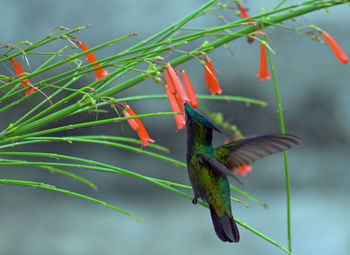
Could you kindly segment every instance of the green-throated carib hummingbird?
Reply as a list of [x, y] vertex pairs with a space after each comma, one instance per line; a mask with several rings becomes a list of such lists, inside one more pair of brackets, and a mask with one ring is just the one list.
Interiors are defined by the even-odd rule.
[[236, 169], [241, 166], [250, 164], [259, 159], [269, 155], [287, 150], [299, 144], [301, 140], [297, 137], [289, 134], [280, 134], [266, 135], [246, 138], [223, 145], [216, 148], [212, 148], [212, 138], [213, 130], [222, 132], [217, 128], [204, 117], [195, 111], [187, 103], [184, 105], [186, 116], [187, 150], [187, 164], [189, 177], [193, 188], [194, 194], [193, 204], [196, 204], [199, 197], [209, 205], [212, 220], [216, 234], [223, 242], [239, 242], [240, 238], [238, 229], [232, 215], [230, 197], [230, 188], [227, 176], [232, 176], [236, 178], [231, 170]]

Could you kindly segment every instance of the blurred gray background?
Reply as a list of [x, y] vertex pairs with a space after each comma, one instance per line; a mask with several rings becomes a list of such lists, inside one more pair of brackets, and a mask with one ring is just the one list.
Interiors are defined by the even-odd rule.
[[[218, 240], [213, 229], [208, 210], [172, 193], [135, 179], [103, 173], [98, 174], [79, 170], [73, 171], [93, 180], [99, 189], [97, 193], [66, 177], [33, 168], [19, 168], [1, 167], [0, 178], [14, 178], [44, 182], [96, 197], [133, 213], [142, 219], [142, 224], [110, 209], [75, 198], [42, 190], [5, 186], [0, 186], [0, 254], [127, 254], [283, 254], [282, 251], [241, 227], [241, 242], [237, 244], [226, 244]], [[274, 28], [267, 31], [271, 40], [271, 46], [276, 53], [274, 61], [281, 93], [287, 131], [301, 137], [304, 145], [290, 151], [289, 156], [292, 197], [292, 220], [293, 250], [295, 254], [348, 254], [350, 233], [348, 212], [350, 208], [349, 193], [350, 107], [349, 65], [341, 65], [328, 47], [292, 32]], [[131, 32], [137, 32], [141, 35], [96, 53], [97, 59], [113, 54], [175, 22], [201, 5], [205, 1], [195, 0], [162, 1], [158, 0], [56, 1], [5, 1], [1, 2], [0, 30], [2, 43], [15, 43], [26, 40], [35, 42], [46, 36], [57, 26], [75, 27], [92, 24], [91, 28], [77, 34], [89, 48]], [[247, 135], [279, 132], [279, 126], [272, 81], [259, 82], [256, 76], [259, 66], [259, 47], [257, 42], [249, 46], [244, 38], [230, 43], [235, 56], [230, 55], [224, 47], [211, 53], [224, 94], [250, 97], [265, 100], [270, 104], [265, 108], [237, 103], [202, 101], [212, 112], [222, 112], [226, 120], [236, 124]], [[245, 178], [243, 189], [267, 203], [270, 209], [265, 209], [248, 201], [237, 194], [231, 194], [250, 204], [249, 208], [233, 202], [234, 215], [286, 247], [286, 209], [283, 162], [283, 155], [275, 155], [254, 164], [254, 171]], [[60, 152], [101, 161], [151, 176], [189, 184], [185, 169], [139, 155], [114, 148], [59, 144], [24, 147], [28, 151]], [[313, 24], [328, 31], [350, 56], [350, 8], [343, 5], [330, 9], [330, 14], [321, 11], [297, 18], [295, 25]], [[171, 116], [145, 119], [144, 122], [151, 136], [160, 144], [170, 148], [172, 157], [185, 161], [185, 131], [177, 132]], [[80, 130], [84, 134], [109, 134], [136, 137], [125, 123]], [[196, 60], [180, 66], [187, 71], [197, 91], [207, 93], [201, 67]], [[171, 110], [167, 101], [148, 101], [131, 104], [137, 113]], [[121, 94], [125, 96], [160, 92], [159, 87], [150, 80]], [[251, 15], [260, 12], [262, 5], [267, 11], [279, 1], [245, 1]], [[217, 17], [210, 15], [193, 23], [200, 28], [221, 24]], [[1, 116], [0, 127], [4, 128], [21, 113], [12, 112]], [[214, 145], [220, 145], [228, 135], [216, 134]], [[225, 13], [227, 19], [232, 20], [236, 19], [232, 13]], [[40, 65], [32, 57], [31, 66]], [[85, 120], [93, 120], [96, 116], [88, 115]], [[2, 72], [9, 72], [1, 65]], [[64, 135], [79, 134], [75, 131]], [[42, 100], [39, 94], [35, 100]]]

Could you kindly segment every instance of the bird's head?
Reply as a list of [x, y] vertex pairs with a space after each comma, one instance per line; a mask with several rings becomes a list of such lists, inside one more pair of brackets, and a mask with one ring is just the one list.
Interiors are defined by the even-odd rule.
[[186, 104], [185, 102], [184, 107], [186, 115], [186, 125], [190, 125], [192, 121], [193, 122], [194, 122], [205, 128], [207, 128], [212, 129], [221, 133], [223, 133], [217, 128], [203, 116], [198, 113], [192, 108], [190, 106], [187, 102]]

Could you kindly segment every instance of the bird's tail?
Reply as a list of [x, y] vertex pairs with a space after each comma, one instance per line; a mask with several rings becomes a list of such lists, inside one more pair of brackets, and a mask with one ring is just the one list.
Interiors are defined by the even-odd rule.
[[226, 242], [239, 242], [240, 238], [239, 232], [235, 222], [232, 216], [228, 216], [226, 213], [221, 217], [218, 216], [212, 206], [210, 206], [210, 210], [211, 216], [215, 231], [217, 235], [222, 241]]

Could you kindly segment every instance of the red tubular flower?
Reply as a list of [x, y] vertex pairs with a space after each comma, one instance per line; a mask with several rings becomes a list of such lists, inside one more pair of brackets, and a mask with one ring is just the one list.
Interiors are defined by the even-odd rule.
[[[173, 112], [179, 112], [184, 113], [184, 111], [180, 104], [180, 103], [176, 95], [172, 94], [169, 88], [170, 87], [165, 87], [165, 91], [169, 99], [170, 105], [172, 109]], [[175, 114], [174, 116], [177, 127], [177, 131], [182, 129], [185, 128], [185, 115], [183, 114]]]
[[[23, 69], [21, 67], [17, 61], [14, 58], [10, 60], [13, 67], [19, 79], [25, 77]], [[26, 96], [31, 94], [35, 92], [35, 90], [39, 87], [33, 87], [32, 83], [28, 80], [30, 79], [26, 79], [21, 82], [21, 84], [23, 88], [27, 88], [30, 87], [30, 89], [26, 90], [25, 93]]]
[[174, 95], [176, 100], [178, 112], [180, 112], [184, 114], [185, 114], [185, 112], [182, 105], [181, 104], [178, 96]]
[[[238, 8], [240, 12], [241, 17], [245, 19], [245, 18], [249, 18], [250, 17], [247, 12], [245, 8], [240, 4], [237, 4]], [[247, 39], [248, 43], [250, 43], [250, 44], [254, 42], [254, 38], [248, 36]], [[260, 34], [261, 32], [261, 30], [257, 30], [253, 33], [256, 35]], [[253, 23], [253, 21], [252, 20], [248, 20], [248, 23]]]
[[196, 96], [192, 85], [185, 71], [182, 71], [181, 73], [182, 77], [185, 87], [186, 91], [190, 101], [189, 102], [190, 106], [193, 108], [197, 108], [198, 106], [198, 104]]
[[189, 102], [189, 99], [179, 78], [172, 66], [169, 64], [167, 64], [167, 70], [170, 78], [174, 86], [179, 97], [180, 102], [183, 106], [186, 102]]
[[[132, 129], [136, 131], [137, 131], [141, 128], [140, 127], [137, 123], [135, 119], [128, 119], [127, 121]], [[125, 110], [123, 110], [123, 113], [125, 117], [131, 117], [131, 115]]]
[[[147, 132], [139, 118], [136, 118], [134, 119], [137, 125], [131, 124], [133, 125], [132, 127], [129, 121], [128, 121], [130, 125], [137, 133], [143, 145], [141, 146], [147, 146], [149, 142], [150, 142], [154, 143], [155, 141], [149, 137], [148, 133]], [[136, 116], [135, 112], [132, 110], [130, 106], [126, 105], [126, 107], [125, 109], [127, 113], [130, 116]], [[138, 129], [137, 127], [138, 125]]]
[[[241, 17], [245, 19], [245, 18], [249, 18], [250, 17], [245, 9], [241, 4], [237, 4], [238, 7], [240, 12]], [[250, 20], [247, 22], [252, 23], [252, 21]]]
[[[107, 70], [105, 70], [102, 68], [94, 70], [94, 71], [97, 77], [95, 80], [97, 80], [97, 79], [101, 81], [104, 79], [104, 76], [109, 74]], [[87, 59], [90, 64], [97, 62], [97, 60], [93, 54], [94, 53], [90, 52], [86, 54], [85, 55]], [[77, 39], [77, 43], [80, 49], [84, 52], [89, 50], [86, 46], [81, 40]], [[92, 66], [93, 68], [97, 68], [100, 67], [100, 64], [97, 64]]]
[[264, 81], [264, 79], [270, 80], [269, 79], [271, 78], [269, 74], [268, 73], [267, 61], [266, 54], [266, 49], [265, 45], [261, 44], [260, 45], [260, 71], [257, 75], [258, 78], [259, 76], [260, 81]]
[[176, 90], [171, 78], [170, 77], [169, 73], [166, 69], [165, 73], [164, 71], [166, 82], [171, 93], [175, 95], [176, 95]]
[[348, 58], [341, 48], [340, 47], [336, 42], [329, 34], [324, 31], [321, 32], [325, 40], [339, 61], [339, 62], [343, 64], [347, 64], [348, 62]]
[[252, 167], [249, 165], [244, 165], [240, 167], [235, 170], [234, 173], [237, 174], [241, 175], [242, 177], [246, 177], [247, 173], [252, 171]]
[[107, 75], [110, 73], [106, 70], [101, 68], [102, 69], [99, 69], [99, 70], [103, 69], [101, 70], [103, 70], [102, 75], [100, 73], [99, 76], [94, 79], [94, 81], [100, 80], [101, 81], [105, 78], [103, 77]]
[[215, 96], [217, 92], [217, 94], [222, 94], [222, 91], [220, 87], [219, 86], [215, 72], [214, 68], [210, 60], [206, 59], [205, 64], [206, 62], [204, 71], [206, 86], [208, 87], [210, 91], [212, 96]]

